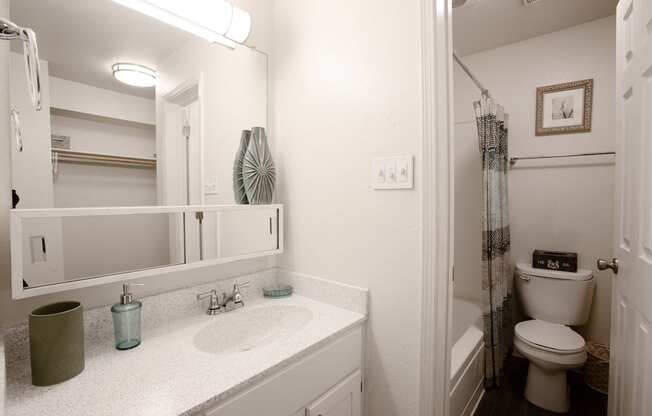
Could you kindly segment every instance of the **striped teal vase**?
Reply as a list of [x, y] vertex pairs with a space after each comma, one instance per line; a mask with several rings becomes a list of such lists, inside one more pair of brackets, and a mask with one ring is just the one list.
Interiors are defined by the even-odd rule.
[[237, 151], [234, 162], [233, 171], [233, 189], [235, 201], [238, 204], [248, 204], [249, 202], [246, 195], [243, 177], [243, 164], [245, 156], [251, 137], [251, 130], [243, 130], [241, 136], [240, 146]]
[[249, 204], [271, 204], [273, 200], [273, 196], [275, 187], [275, 167], [271, 153], [268, 144], [264, 128], [260, 127], [253, 127], [251, 134], [251, 139], [247, 148], [243, 164], [243, 178], [245, 191]]

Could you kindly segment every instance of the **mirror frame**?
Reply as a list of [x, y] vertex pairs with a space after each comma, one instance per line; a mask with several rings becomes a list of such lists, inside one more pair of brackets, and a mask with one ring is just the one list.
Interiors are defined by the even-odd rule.
[[[269, 256], [280, 254], [284, 252], [284, 217], [282, 204], [256, 205], [237, 205], [204, 205], [172, 206], [75, 208], [35, 209], [14, 209], [10, 211], [11, 264], [12, 276], [12, 299], [23, 299], [48, 294], [141, 278], [151, 277], [169, 273], [191, 270], [204, 267]], [[23, 233], [22, 220], [29, 218], [53, 218], [90, 216], [143, 214], [164, 214], [201, 211], [206, 212], [216, 212], [258, 210], [264, 209], [278, 209], [278, 245], [277, 249], [189, 263], [158, 267], [149, 269], [101, 276], [84, 278], [77, 280], [33, 287], [26, 290], [23, 286]]]

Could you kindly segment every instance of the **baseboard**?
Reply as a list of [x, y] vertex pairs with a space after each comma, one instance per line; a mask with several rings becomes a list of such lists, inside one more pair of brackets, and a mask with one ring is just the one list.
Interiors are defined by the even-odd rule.
[[484, 380], [481, 380], [476, 389], [471, 399], [468, 403], [463, 412], [462, 411], [462, 416], [473, 416], [477, 410], [480, 403], [485, 393], [484, 384]]

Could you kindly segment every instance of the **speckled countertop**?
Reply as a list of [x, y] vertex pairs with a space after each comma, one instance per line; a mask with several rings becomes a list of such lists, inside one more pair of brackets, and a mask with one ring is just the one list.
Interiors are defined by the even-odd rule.
[[[155, 328], [143, 329], [143, 344], [131, 351], [118, 351], [113, 348], [112, 339], [98, 339], [87, 343], [85, 370], [75, 378], [55, 386], [37, 387], [31, 385], [28, 359], [7, 367], [7, 392], [5, 412], [7, 416], [47, 415], [51, 416], [104, 415], [141, 416], [190, 415], [210, 407], [253, 385], [265, 377], [316, 350], [338, 335], [362, 323], [366, 319], [364, 314], [341, 308], [298, 295], [289, 298], [272, 300], [260, 297], [250, 300], [244, 308], [216, 316], [198, 314], [162, 323]], [[222, 319], [228, 319], [223, 327], [228, 328], [228, 322], [245, 323], [257, 316], [254, 309], [267, 307], [272, 305], [293, 308], [303, 312], [302, 321], [296, 323], [291, 335], [279, 337], [272, 342], [246, 351], [229, 351], [219, 354], [204, 352], [197, 347], [196, 334]], [[233, 342], [228, 332], [223, 335], [226, 343]], [[252, 326], [261, 325], [256, 322], [248, 322]]]
[[5, 363], [4, 340], [4, 334], [1, 328], [0, 330], [0, 415], [3, 416], [5, 415], [4, 408], [5, 410]]

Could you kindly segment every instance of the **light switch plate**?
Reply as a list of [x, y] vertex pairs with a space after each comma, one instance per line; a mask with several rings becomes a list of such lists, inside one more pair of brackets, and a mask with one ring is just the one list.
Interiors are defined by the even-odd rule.
[[372, 179], [373, 189], [380, 190], [403, 189], [413, 189], [414, 183], [413, 170], [414, 172], [413, 162], [414, 158], [410, 155], [404, 156], [386, 157], [374, 158], [372, 165], [373, 166]]

